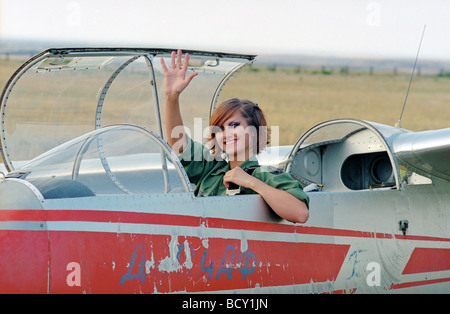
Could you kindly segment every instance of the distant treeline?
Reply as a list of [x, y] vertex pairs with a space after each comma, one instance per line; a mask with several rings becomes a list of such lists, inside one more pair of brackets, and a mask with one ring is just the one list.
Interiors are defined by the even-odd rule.
[[[311, 74], [328, 75], [336, 74], [345, 75], [355, 73], [367, 73], [370, 75], [377, 73], [390, 73], [393, 75], [398, 75], [402, 73], [410, 74], [412, 70], [412, 64], [409, 68], [409, 62], [402, 60], [398, 60], [398, 66], [395, 65], [396, 60], [382, 59], [374, 61], [375, 65], [369, 65], [370, 60], [356, 59], [356, 60], [341, 58], [321, 58], [325, 65], [320, 65], [315, 58], [305, 58], [307, 59], [304, 65], [299, 64], [279, 63], [271, 63], [263, 57], [261, 61], [257, 61], [249, 67], [249, 71], [257, 72], [264, 68], [268, 71], [273, 72], [285, 69], [289, 69], [296, 74], [307, 73]], [[450, 72], [446, 67], [450, 68], [450, 62], [426, 60], [422, 62], [424, 66], [418, 65], [415, 72], [416, 76], [425, 75], [434, 75], [438, 77], [450, 77]], [[11, 52], [0, 49], [0, 60], [22, 59], [25, 60], [37, 54], [42, 51], [33, 49], [27, 50], [15, 50]], [[339, 65], [338, 62], [343, 62], [351, 60], [350, 65]], [[280, 61], [283, 58], [279, 57]], [[421, 63], [419, 58], [419, 64]]]
[[[371, 75], [378, 73], [397, 75], [402, 74], [411, 74], [412, 68], [408, 70], [409, 69], [395, 67], [388, 69], [384, 67], [377, 69], [376, 67], [372, 66], [365, 68], [357, 67], [359, 68], [352, 68], [349, 66], [344, 66], [338, 67], [310, 65], [305, 66], [297, 65], [279, 65], [275, 64], [269, 65], [263, 65], [252, 65], [248, 67], [248, 70], [252, 72], [258, 72], [262, 70], [265, 70], [269, 72], [284, 71], [296, 74], [302, 74], [300, 73], [319, 75], [331, 75], [335, 74], [344, 75], [363, 73]], [[416, 67], [414, 75], [420, 76], [421, 75], [434, 75], [438, 77], [450, 77], [450, 71], [448, 71], [444, 68], [431, 70], [429, 67], [424, 74], [421, 67]]]

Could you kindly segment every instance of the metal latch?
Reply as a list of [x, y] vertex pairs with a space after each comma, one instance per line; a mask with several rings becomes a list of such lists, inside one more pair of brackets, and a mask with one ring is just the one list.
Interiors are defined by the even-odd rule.
[[403, 235], [406, 235], [406, 232], [409, 226], [409, 224], [408, 220], [400, 220], [399, 223], [400, 230], [402, 231]]

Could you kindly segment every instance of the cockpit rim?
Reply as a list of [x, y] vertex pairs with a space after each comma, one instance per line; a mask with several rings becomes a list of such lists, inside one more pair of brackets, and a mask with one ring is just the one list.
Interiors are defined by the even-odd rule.
[[[383, 145], [386, 152], [387, 153], [392, 166], [393, 174], [395, 181], [395, 188], [399, 189], [403, 188], [399, 170], [400, 169], [399, 164], [391, 146], [392, 140], [380, 130], [377, 127], [377, 123], [354, 118], [335, 118], [337, 119], [332, 119], [321, 122], [315, 125], [308, 130], [297, 140], [287, 158], [291, 160], [298, 151], [307, 147], [323, 145], [342, 141], [346, 138], [364, 129], [368, 129], [374, 133]], [[312, 144], [302, 147], [302, 145], [307, 138], [317, 131], [325, 127], [337, 124], [341, 124], [344, 123], [353, 123], [362, 126], [354, 131], [339, 139], [317, 143]], [[402, 133], [404, 130], [392, 127], [393, 133]], [[289, 163], [286, 169], [289, 170]], [[381, 126], [385, 127], [387, 126], [383, 125]]]
[[[27, 175], [31, 169], [27, 169], [28, 166], [37, 160], [44, 158], [48, 155], [52, 155], [59, 151], [63, 151], [74, 142], [84, 143], [81, 147], [74, 161], [74, 165], [72, 175], [72, 180], [77, 182], [77, 178], [74, 175], [76, 171], [79, 171], [79, 166], [83, 153], [81, 152], [84, 148], [86, 144], [90, 144], [93, 140], [107, 132], [118, 130], [129, 129], [136, 131], [148, 137], [158, 144], [159, 147], [168, 158], [170, 158], [170, 162], [174, 165], [176, 171], [184, 188], [184, 193], [187, 193], [194, 197], [194, 193], [188, 177], [178, 157], [170, 146], [155, 132], [141, 125], [126, 123], [117, 123], [119, 124], [108, 125], [85, 134], [68, 142], [62, 144], [40, 155], [33, 159], [7, 175], [6, 176], [7, 179], [11, 179], [22, 178], [23, 175]], [[110, 180], [120, 188], [120, 183], [118, 184], [113, 174], [109, 168], [105, 155], [99, 154], [104, 169]], [[168, 185], [167, 172], [168, 168], [164, 158], [162, 164], [162, 168], [164, 179], [165, 190], [167, 190]], [[22, 169], [26, 169], [26, 171], [21, 171]], [[26, 181], [26, 179], [22, 179], [21, 181]]]

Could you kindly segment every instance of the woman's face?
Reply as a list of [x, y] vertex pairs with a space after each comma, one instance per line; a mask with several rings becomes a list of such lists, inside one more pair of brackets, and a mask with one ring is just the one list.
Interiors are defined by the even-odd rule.
[[254, 126], [249, 126], [245, 118], [238, 112], [237, 112], [224, 122], [219, 131], [215, 133], [215, 137], [217, 144], [223, 152], [224, 151], [229, 156], [230, 160], [242, 161], [246, 160], [256, 153], [256, 149], [254, 152], [253, 148], [256, 147], [256, 130]]

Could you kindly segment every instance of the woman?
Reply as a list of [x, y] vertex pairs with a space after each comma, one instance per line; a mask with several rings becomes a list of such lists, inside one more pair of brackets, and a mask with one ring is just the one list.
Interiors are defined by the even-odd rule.
[[[308, 206], [309, 198], [303, 191], [301, 185], [288, 174], [269, 167], [259, 167], [255, 156], [268, 143], [268, 137], [264, 115], [258, 106], [248, 101], [242, 101], [238, 99], [231, 99], [218, 106], [210, 118], [210, 126], [214, 127], [210, 138], [212, 158], [195, 159], [194, 156], [205, 156], [209, 151], [204, 146], [194, 142], [185, 135], [179, 105], [179, 96], [198, 73], [191, 73], [186, 77], [190, 54], [186, 54], [182, 65], [182, 53], [179, 49], [177, 53], [172, 52], [170, 70], [161, 57], [162, 67], [165, 73], [165, 124], [169, 144], [177, 154], [182, 154], [180, 158], [191, 181], [196, 184], [195, 194], [200, 196], [217, 195], [224, 195], [232, 183], [244, 188], [242, 193], [258, 193], [273, 210], [281, 217], [292, 222], [302, 223], [306, 222], [309, 216]], [[219, 158], [224, 152], [227, 156], [226, 160]], [[175, 128], [180, 132], [172, 132]], [[253, 170], [251, 175], [248, 170]]]

